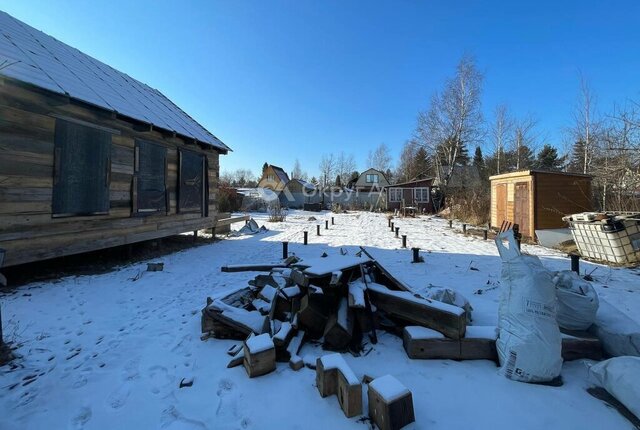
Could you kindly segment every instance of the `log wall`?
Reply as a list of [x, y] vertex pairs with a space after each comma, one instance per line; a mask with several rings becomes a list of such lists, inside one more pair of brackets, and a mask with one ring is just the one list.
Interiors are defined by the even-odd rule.
[[[0, 247], [6, 250], [5, 266], [18, 264], [157, 238], [214, 226], [217, 210], [216, 204], [219, 173], [219, 153], [211, 148], [188, 141], [169, 133], [154, 130], [141, 124], [136, 124], [101, 109], [82, 104], [48, 92], [0, 78]], [[52, 197], [54, 165], [54, 132], [57, 118], [69, 118], [118, 131], [112, 137], [111, 151], [110, 208], [108, 215], [52, 218]], [[168, 159], [167, 180], [170, 207], [168, 213], [139, 216], [132, 213], [132, 189], [134, 165], [134, 147], [136, 137], [166, 146]], [[209, 217], [203, 217], [199, 214], [177, 214], [178, 151], [183, 148], [207, 155], [209, 166], [208, 177], [209, 183]]]

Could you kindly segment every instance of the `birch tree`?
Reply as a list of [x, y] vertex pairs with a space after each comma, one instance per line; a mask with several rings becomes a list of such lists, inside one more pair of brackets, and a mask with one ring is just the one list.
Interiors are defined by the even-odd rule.
[[457, 65], [455, 75], [445, 82], [444, 89], [432, 95], [428, 110], [419, 113], [416, 137], [428, 150], [434, 156], [437, 172], [442, 172], [440, 180], [444, 187], [448, 184], [454, 172], [457, 162], [467, 146], [478, 143], [482, 135], [481, 91], [483, 78], [477, 67], [473, 58], [469, 56], [464, 56]]
[[[574, 147], [574, 161], [577, 155], [580, 159], [582, 173], [586, 174], [590, 172], [593, 160], [597, 151], [601, 122], [596, 112], [596, 99], [587, 80], [580, 73], [580, 87], [578, 99], [574, 112], [574, 124], [571, 130], [574, 143], [579, 141], [580, 145]], [[579, 148], [580, 155], [575, 153], [575, 148]]]
[[490, 134], [494, 151], [495, 166], [496, 174], [500, 174], [504, 170], [506, 146], [513, 129], [513, 119], [509, 116], [508, 108], [504, 103], [496, 107], [494, 115], [494, 122], [492, 128], [491, 126]]
[[391, 156], [390, 151], [386, 144], [382, 143], [373, 151], [369, 151], [367, 160], [368, 168], [373, 168], [380, 171], [386, 172], [391, 169], [391, 163], [392, 159]]

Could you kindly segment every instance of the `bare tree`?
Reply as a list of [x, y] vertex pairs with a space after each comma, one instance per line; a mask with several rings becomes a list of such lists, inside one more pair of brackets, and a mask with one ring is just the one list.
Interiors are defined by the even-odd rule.
[[476, 66], [475, 61], [471, 56], [464, 56], [457, 65], [455, 76], [446, 82], [443, 90], [434, 94], [431, 99], [429, 110], [419, 113], [416, 137], [434, 156], [437, 172], [443, 172], [440, 179], [443, 186], [447, 185], [461, 156], [465, 153], [467, 145], [478, 143], [482, 135], [481, 91], [483, 78]]
[[333, 154], [324, 154], [319, 165], [320, 174], [321, 174], [320, 182], [321, 186], [325, 188], [331, 185], [332, 178], [336, 177], [335, 176], [335, 170], [336, 164], [335, 159]]
[[496, 166], [496, 173], [500, 174], [504, 167], [505, 162], [504, 157], [508, 140], [513, 128], [513, 119], [509, 116], [508, 107], [504, 104], [496, 106], [494, 117], [494, 123], [491, 129], [490, 133], [494, 150], [494, 155]]
[[340, 176], [343, 186], [347, 183], [352, 174], [357, 168], [355, 160], [353, 154], [348, 154], [348, 155], [342, 152], [336, 157], [336, 174]]
[[299, 179], [306, 180], [307, 178], [307, 173], [303, 171], [300, 163], [298, 159], [295, 159], [294, 165], [291, 174], [292, 179]]
[[511, 147], [514, 161], [515, 169], [518, 170], [531, 167], [532, 159], [537, 146], [538, 133], [536, 132], [537, 121], [533, 116], [529, 115], [521, 119], [515, 120], [513, 127], [513, 133], [511, 143]]
[[391, 168], [391, 163], [392, 159], [390, 153], [390, 151], [386, 144], [382, 143], [373, 151], [369, 151], [367, 160], [368, 168], [373, 168], [380, 171], [385, 172]]
[[416, 161], [417, 156], [418, 144], [415, 140], [409, 140], [405, 142], [401, 152], [396, 172], [396, 176], [398, 180], [404, 182], [409, 181], [417, 175], [415, 171]]
[[577, 154], [580, 159], [583, 174], [589, 173], [595, 155], [598, 147], [598, 139], [601, 123], [596, 111], [596, 99], [587, 80], [580, 73], [580, 90], [578, 100], [574, 112], [574, 125], [571, 130], [571, 134], [575, 143], [581, 143], [578, 147], [581, 154], [574, 153], [574, 158]]

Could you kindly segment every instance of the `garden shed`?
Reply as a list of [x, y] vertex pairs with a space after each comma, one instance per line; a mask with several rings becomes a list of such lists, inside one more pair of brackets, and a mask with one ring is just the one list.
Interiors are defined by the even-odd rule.
[[4, 265], [8, 266], [153, 239], [215, 226], [217, 212], [216, 204], [220, 154], [227, 154], [228, 147], [158, 91], [55, 39], [0, 11], [0, 248], [5, 251]]
[[562, 217], [568, 214], [592, 210], [591, 176], [574, 173], [558, 172], [535, 170], [524, 170], [490, 177], [491, 187], [491, 226], [499, 227], [504, 220], [518, 224], [523, 235], [531, 238], [535, 238], [535, 230], [554, 229], [567, 227]]

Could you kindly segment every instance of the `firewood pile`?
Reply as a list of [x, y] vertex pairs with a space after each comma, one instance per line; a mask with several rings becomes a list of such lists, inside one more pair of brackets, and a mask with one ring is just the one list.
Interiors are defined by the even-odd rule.
[[[348, 351], [355, 355], [362, 354], [367, 340], [374, 344], [377, 340], [376, 330], [386, 330], [401, 336], [405, 326], [421, 326], [456, 342], [465, 336], [467, 318], [465, 310], [456, 306], [423, 298], [412, 293], [407, 286], [395, 278], [363, 250], [355, 255], [346, 255], [346, 251], [335, 255], [302, 259], [290, 257], [281, 264], [261, 264], [222, 267], [224, 272], [247, 271], [265, 271], [249, 281], [247, 287], [224, 297], [213, 300], [208, 297], [206, 306], [202, 311], [202, 325], [203, 339], [211, 337], [216, 338], [245, 340], [249, 337], [270, 338], [274, 348], [276, 362], [288, 362], [296, 371], [304, 365], [298, 353], [304, 341], [320, 342], [325, 350], [344, 352]], [[235, 357], [229, 365], [246, 364], [239, 347], [229, 353]]]

